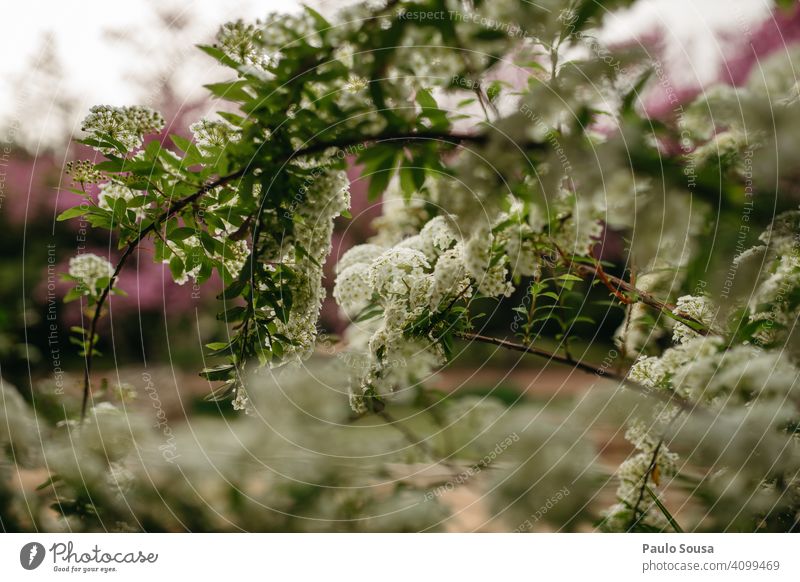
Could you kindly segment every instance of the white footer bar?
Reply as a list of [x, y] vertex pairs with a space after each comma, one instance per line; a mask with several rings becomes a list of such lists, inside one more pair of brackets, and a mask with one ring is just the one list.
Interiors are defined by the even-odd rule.
[[447, 580], [492, 582], [506, 580], [682, 580], [800, 580], [800, 538], [788, 534], [685, 534], [681, 535], [539, 534], [116, 534], [1, 534], [0, 539], [0, 580], [34, 580], [99, 579], [112, 581], [179, 580], [187, 574], [201, 575], [200, 580], [232, 581], [232, 576], [258, 576], [259, 580], [410, 582]]

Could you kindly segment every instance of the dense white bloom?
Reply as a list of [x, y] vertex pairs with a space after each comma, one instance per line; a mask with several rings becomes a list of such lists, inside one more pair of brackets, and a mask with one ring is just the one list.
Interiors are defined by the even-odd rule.
[[645, 386], [653, 388], [661, 386], [667, 376], [667, 371], [660, 358], [641, 356], [630, 369], [628, 376], [631, 380], [635, 381]]
[[448, 219], [443, 216], [437, 216], [425, 224], [419, 235], [422, 245], [421, 250], [432, 263], [440, 254], [448, 249], [457, 241], [457, 237]]
[[[725, 344], [724, 339], [715, 335], [703, 336], [695, 334], [695, 336], [664, 351], [659, 360], [670, 377], [670, 382], [677, 393], [683, 396], [691, 398], [698, 398], [698, 392], [703, 391], [709, 378], [713, 376], [718, 366], [718, 354]], [[711, 399], [714, 395], [706, 391], [702, 396], [707, 399]]]
[[539, 271], [539, 261], [537, 256], [532, 238], [533, 232], [532, 228], [526, 224], [509, 226], [503, 233], [502, 239], [509, 262], [512, 274], [528, 277], [536, 275]]
[[244, 266], [250, 254], [250, 247], [245, 239], [234, 241], [226, 238], [224, 245], [222, 254], [214, 257], [222, 262], [226, 270], [230, 273], [232, 277], [237, 277]]
[[372, 297], [372, 289], [369, 283], [369, 266], [363, 263], [356, 263], [346, 268], [338, 274], [333, 292], [334, 297], [340, 307], [348, 317], [355, 317], [369, 305]]
[[469, 297], [471, 293], [471, 280], [466, 274], [466, 270], [463, 263], [463, 246], [459, 244], [444, 253], [437, 262], [433, 272], [433, 280], [430, 292], [430, 308], [435, 310], [446, 307], [445, 300], [450, 301], [461, 293], [463, 297]]
[[[156, 133], [162, 130], [165, 123], [162, 115], [151, 108], [142, 106], [116, 107], [103, 105], [91, 107], [89, 115], [82, 121], [82, 130], [93, 136], [101, 139], [107, 136], [121, 143], [128, 152], [135, 150], [142, 145], [143, 136], [147, 134]], [[120, 154], [114, 147], [94, 146], [97, 150], [105, 154]]]
[[404, 296], [417, 284], [420, 279], [425, 278], [425, 272], [430, 269], [430, 265], [422, 252], [410, 248], [396, 247], [386, 251], [373, 261], [368, 274], [370, 285], [381, 298], [390, 300], [397, 296]]
[[[349, 181], [344, 171], [334, 171], [324, 168], [313, 168], [306, 183], [299, 192], [292, 210], [297, 215], [294, 224], [294, 245], [289, 246], [281, 260], [294, 266], [295, 277], [291, 280], [292, 306], [286, 323], [276, 320], [278, 332], [292, 340], [292, 345], [286, 345], [285, 355], [289, 358], [305, 359], [313, 353], [317, 332], [316, 326], [325, 292], [322, 282], [323, 272], [322, 267], [331, 249], [331, 240], [334, 219], [350, 206]], [[302, 247], [305, 252], [298, 252], [297, 247]], [[270, 347], [270, 341], [267, 337], [266, 344]]]
[[354, 246], [344, 253], [339, 260], [336, 266], [336, 273], [340, 273], [354, 265], [361, 264], [367, 265], [383, 253], [386, 249], [380, 246], [372, 244], [363, 244]]
[[507, 257], [503, 256], [496, 264], [491, 265], [491, 253], [494, 239], [488, 229], [481, 229], [464, 245], [464, 265], [469, 275], [477, 281], [478, 291], [489, 297], [508, 296], [512, 293], [514, 288], [508, 280]]
[[[667, 527], [667, 522], [649, 495], [642, 495], [644, 485], [654, 489], [661, 484], [663, 479], [674, 476], [677, 472], [678, 455], [671, 452], [659, 437], [660, 423], [649, 426], [640, 419], [636, 419], [630, 425], [624, 436], [638, 451], [623, 462], [618, 469], [617, 476], [619, 483], [616, 493], [619, 502], [604, 513], [606, 528], [615, 531], [626, 531], [635, 521], [640, 525], [661, 529]], [[634, 509], [639, 511], [634, 515]]]
[[[715, 313], [714, 307], [709, 299], [704, 296], [698, 296], [686, 295], [678, 298], [674, 312], [677, 315], [688, 317], [707, 325], [712, 324]], [[681, 323], [676, 323], [673, 334], [673, 340], [677, 343], [682, 343], [697, 336], [699, 334], [686, 325]]]
[[297, 37], [312, 46], [321, 46], [315, 20], [305, 11], [294, 14], [280, 13], [276, 12], [269, 15], [266, 20], [261, 37], [262, 42], [267, 52], [278, 55], [282, 50], [295, 43]]
[[272, 64], [272, 60], [265, 52], [262, 39], [262, 32], [260, 26], [244, 23], [241, 19], [233, 22], [225, 23], [219, 30], [216, 36], [217, 46], [227, 57], [240, 64], [254, 67], [262, 71]]
[[396, 180], [392, 180], [383, 196], [383, 210], [382, 215], [374, 220], [372, 225], [377, 233], [369, 242], [385, 247], [392, 246], [399, 243], [404, 239], [417, 234], [430, 217], [426, 201], [417, 195], [408, 200], [403, 197]]
[[202, 119], [192, 124], [189, 128], [193, 135], [195, 143], [200, 150], [206, 152], [214, 148], [225, 148], [231, 143], [238, 142], [241, 137], [241, 131], [236, 128], [226, 121], [222, 120], [216, 120]]
[[108, 260], [90, 253], [85, 253], [71, 258], [69, 264], [69, 275], [80, 280], [84, 287], [85, 292], [93, 293], [96, 289], [98, 280], [111, 277], [114, 271], [114, 267]]
[[[173, 272], [173, 280], [180, 285], [184, 285], [190, 278], [195, 279], [199, 273], [201, 268], [200, 259], [206, 255], [205, 250], [197, 236], [193, 235], [186, 238], [182, 243], [183, 246], [170, 245], [168, 248], [183, 262], [185, 268], [182, 273], [176, 276]], [[163, 260], [164, 264], [170, 264], [170, 258], [168, 257]]]

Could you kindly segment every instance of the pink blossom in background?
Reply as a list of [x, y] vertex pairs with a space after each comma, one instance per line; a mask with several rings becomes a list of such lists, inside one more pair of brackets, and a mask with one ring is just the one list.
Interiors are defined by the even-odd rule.
[[737, 86], [746, 82], [753, 68], [764, 58], [800, 40], [800, 7], [772, 10], [772, 4], [761, 0], [707, 0], [700, 2], [685, 0], [651, 0], [638, 3], [629, 9], [607, 18], [600, 39], [612, 49], [644, 47], [662, 65], [656, 69], [657, 76], [645, 92], [642, 100], [644, 112], [652, 118], [670, 117], [678, 105], [691, 101], [709, 87], [721, 83]]

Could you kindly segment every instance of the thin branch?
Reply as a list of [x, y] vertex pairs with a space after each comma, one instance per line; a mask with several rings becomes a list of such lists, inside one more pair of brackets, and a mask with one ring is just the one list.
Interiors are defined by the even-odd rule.
[[533, 355], [563, 364], [602, 377], [606, 377], [621, 382], [646, 396], [654, 397], [664, 402], [678, 406], [682, 411], [693, 412], [704, 410], [700, 405], [673, 392], [665, 392], [661, 390], [656, 390], [633, 381], [624, 375], [618, 374], [609, 370], [600, 368], [588, 363], [572, 359], [529, 345], [528, 346], [500, 338], [491, 337], [469, 332], [459, 332], [454, 336], [469, 341], [476, 341], [496, 345], [508, 349]]
[[631, 531], [636, 525], [640, 521], [644, 518], [646, 511], [640, 512], [639, 507], [640, 507], [647, 489], [648, 480], [651, 476], [657, 465], [658, 455], [663, 444], [664, 440], [662, 435], [653, 451], [649, 465], [642, 478], [642, 482], [635, 505], [633, 506], [631, 520], [626, 531]]
[[[628, 305], [634, 302], [640, 302], [656, 309], [675, 320], [690, 326], [693, 330], [702, 335], [722, 335], [721, 333], [687, 314], [675, 311], [676, 305], [662, 301], [647, 292], [637, 288], [632, 284], [618, 277], [605, 273], [599, 261], [592, 265], [576, 262], [561, 249], [558, 244], [551, 240], [552, 244], [568, 268], [584, 276], [590, 276], [597, 277], [621, 303]], [[636, 295], [633, 299], [623, 295], [621, 291]]]
[[504, 339], [487, 336], [469, 332], [460, 332], [455, 335], [462, 339], [470, 341], [476, 341], [495, 345], [509, 349], [526, 353], [571, 366], [592, 374], [611, 377], [615, 379], [624, 380], [624, 377], [609, 373], [593, 365], [535, 347], [531, 345], [528, 346]]

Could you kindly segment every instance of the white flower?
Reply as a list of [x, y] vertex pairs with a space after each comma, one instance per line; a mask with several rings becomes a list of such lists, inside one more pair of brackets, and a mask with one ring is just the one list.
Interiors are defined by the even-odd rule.
[[[698, 296], [686, 295], [679, 298], [673, 311], [676, 315], [688, 317], [708, 326], [714, 319], [714, 312], [713, 305], [707, 297], [703, 296]], [[698, 336], [698, 333], [686, 325], [681, 323], [676, 323], [673, 334], [673, 340], [677, 343], [683, 343]]]
[[534, 244], [531, 238], [533, 231], [530, 226], [523, 224], [521, 225], [513, 225], [506, 229], [503, 234], [504, 245], [511, 269], [513, 274], [524, 276], [533, 276], [537, 274], [539, 270], [539, 262], [535, 250]]
[[480, 228], [464, 246], [464, 264], [469, 275], [477, 281], [478, 291], [489, 297], [495, 297], [503, 295], [508, 296], [512, 293], [514, 288], [508, 280], [507, 258], [505, 255], [491, 267], [491, 252], [494, 239], [488, 228]]
[[[109, 137], [121, 143], [128, 152], [135, 150], [142, 145], [143, 135], [160, 132], [165, 123], [162, 115], [153, 109], [141, 106], [117, 107], [103, 105], [92, 107], [89, 114], [82, 122], [82, 130], [89, 133], [91, 137], [101, 139]], [[115, 147], [93, 146], [100, 152], [106, 154], [119, 154]]]
[[659, 358], [642, 356], [634, 363], [629, 372], [628, 377], [632, 380], [645, 386], [653, 388], [658, 387], [663, 383], [667, 376], [667, 370]]
[[[198, 237], [193, 235], [186, 238], [182, 243], [184, 248], [172, 245], [169, 247], [172, 251], [182, 262], [185, 268], [181, 274], [176, 277], [173, 274], [173, 279], [177, 284], [182, 285], [186, 283], [189, 278], [195, 279], [201, 270], [200, 258], [206, 255], [205, 251]], [[168, 257], [161, 261], [165, 264], [170, 264], [170, 258]]]
[[352, 247], [341, 256], [336, 266], [336, 274], [341, 273], [353, 265], [362, 264], [368, 265], [375, 259], [383, 253], [386, 249], [380, 246], [372, 244], [363, 244]]
[[271, 65], [273, 61], [265, 52], [262, 40], [262, 33], [261, 28], [253, 24], [246, 24], [241, 20], [225, 23], [219, 30], [216, 36], [218, 48], [229, 58], [242, 65], [248, 65], [260, 70], [264, 70]]
[[100, 279], [109, 278], [113, 275], [114, 269], [113, 265], [107, 260], [94, 254], [84, 253], [70, 259], [69, 268], [69, 275], [80, 280], [84, 287], [85, 292], [92, 294], [96, 291], [97, 283]]
[[337, 277], [336, 284], [334, 288], [333, 295], [338, 304], [348, 317], [355, 317], [369, 305], [372, 297], [372, 289], [369, 283], [369, 266], [363, 263], [356, 263], [343, 270]]
[[236, 390], [236, 395], [232, 402], [233, 409], [239, 411], [245, 411], [246, 414], [252, 414], [252, 405], [247, 394], [246, 390], [240, 385]]
[[435, 310], [445, 307], [445, 300], [452, 300], [461, 292], [465, 298], [471, 294], [470, 281], [463, 263], [463, 249], [460, 244], [447, 251], [439, 258], [434, 269], [429, 302], [430, 307]]
[[216, 120], [202, 119], [192, 124], [189, 128], [193, 135], [195, 143], [200, 150], [207, 152], [214, 148], [221, 148], [223, 149], [232, 143], [238, 142], [242, 132], [226, 121], [222, 120]]
[[422, 245], [422, 251], [428, 259], [432, 261], [443, 252], [450, 248], [458, 239], [447, 218], [439, 215], [426, 223], [419, 234]]
[[424, 254], [419, 251], [407, 248], [397, 247], [386, 251], [371, 263], [369, 271], [369, 278], [370, 286], [384, 299], [393, 299], [395, 295], [405, 296], [419, 279], [425, 277], [425, 271], [429, 270], [430, 266]]
[[250, 254], [250, 249], [246, 240], [233, 241], [229, 239], [224, 240], [223, 253], [214, 257], [222, 262], [225, 268], [234, 278], [238, 276], [245, 264]]
[[[99, 185], [98, 206], [104, 209], [113, 211], [116, 200], [122, 200], [128, 203], [138, 194], [123, 184], [109, 181]], [[146, 213], [143, 207], [133, 209], [138, 220], [144, 219]]]

